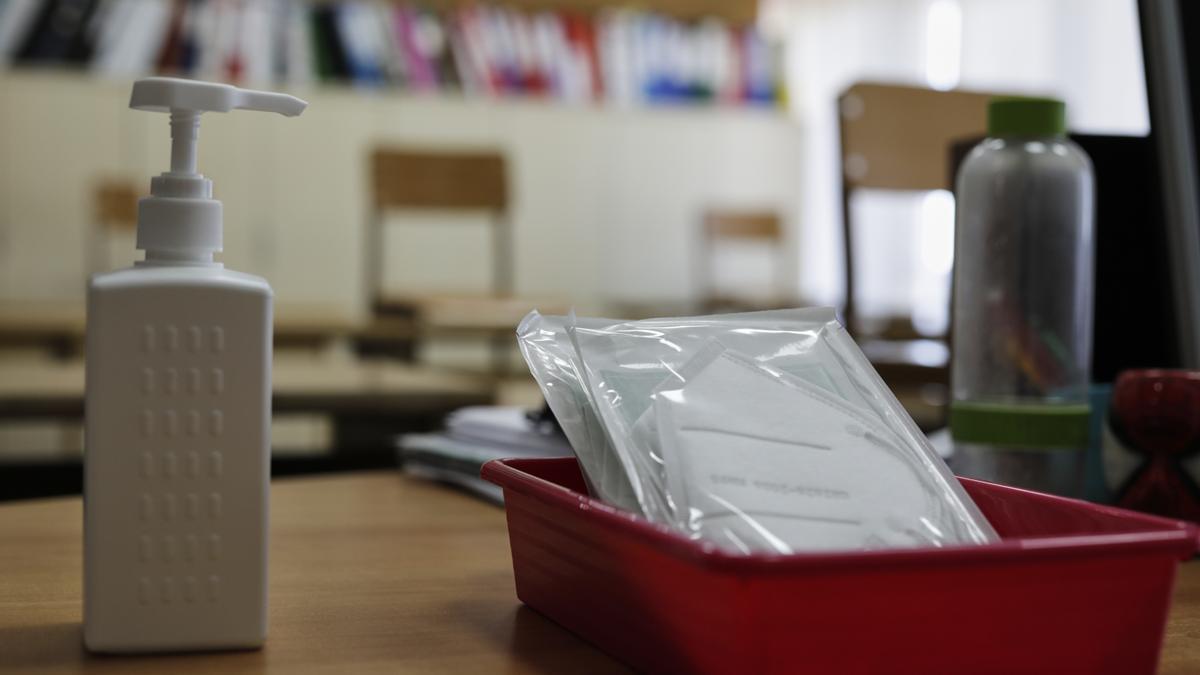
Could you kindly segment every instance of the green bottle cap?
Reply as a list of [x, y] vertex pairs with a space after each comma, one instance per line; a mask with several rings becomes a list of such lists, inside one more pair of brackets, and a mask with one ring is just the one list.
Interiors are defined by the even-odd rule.
[[1059, 403], [1003, 403], [956, 401], [951, 404], [949, 424], [952, 437], [958, 442], [987, 444], [1030, 449], [1080, 449], [1089, 443], [1090, 406], [1086, 403], [1063, 404]]
[[991, 100], [988, 107], [988, 135], [992, 137], [1017, 136], [1063, 136], [1066, 132], [1065, 103], [1056, 99], [1020, 97], [996, 97]]

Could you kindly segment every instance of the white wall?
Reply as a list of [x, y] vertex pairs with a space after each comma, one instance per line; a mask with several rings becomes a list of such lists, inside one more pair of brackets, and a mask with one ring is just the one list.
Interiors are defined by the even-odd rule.
[[[801, 289], [807, 296], [829, 304], [843, 301], [843, 252], [836, 96], [856, 81], [877, 81], [929, 86], [937, 83], [930, 66], [945, 73], [944, 62], [930, 62], [930, 53], [958, 61], [947, 70], [958, 72], [957, 86], [973, 90], [1049, 94], [1067, 100], [1071, 129], [1083, 132], [1145, 134], [1148, 124], [1135, 0], [767, 0], [774, 32], [787, 38], [787, 74], [793, 112], [805, 124], [800, 241]], [[878, 246], [857, 282], [865, 297], [859, 297], [863, 311], [895, 314], [911, 311], [938, 324], [928, 311], [944, 301], [945, 292], [930, 292], [932, 270], [916, 269], [912, 258], [900, 259], [898, 252], [946, 248], [927, 243], [895, 249], [897, 235], [911, 240], [921, 232], [938, 231], [952, 237], [952, 229], [924, 224], [925, 200], [867, 193], [854, 201], [863, 218], [882, 218], [893, 231], [871, 233]], [[959, 17], [957, 35], [934, 34], [939, 24], [928, 19], [935, 4]]]
[[1067, 102], [1071, 129], [1081, 132], [1143, 135], [1149, 127], [1136, 0], [960, 0], [963, 19], [961, 83], [963, 87], [987, 91], [1021, 91], [1044, 92], [1060, 97]]
[[[500, 147], [510, 159], [518, 292], [589, 304], [626, 300], [676, 302], [693, 298], [691, 244], [703, 208], [722, 205], [780, 209], [789, 225], [796, 224], [802, 134], [797, 124], [773, 111], [741, 109], [682, 109], [617, 110], [515, 101], [500, 103], [325, 89], [293, 92], [310, 100], [310, 108], [298, 120], [246, 113], [205, 116], [201, 129], [200, 170], [211, 178], [226, 215], [225, 264], [269, 277], [281, 303], [321, 304], [354, 314], [364, 307], [359, 274], [368, 199], [367, 156], [375, 143], [392, 142], [435, 148]], [[80, 299], [84, 283], [85, 234], [91, 226], [91, 187], [99, 175], [125, 175], [148, 187], [148, 177], [166, 168], [169, 146], [166, 117], [127, 109], [128, 82], [106, 82], [64, 75], [12, 73], [0, 75], [0, 298]], [[407, 290], [485, 289], [488, 257], [486, 226], [470, 216], [434, 213], [415, 227], [389, 227], [390, 283]]]

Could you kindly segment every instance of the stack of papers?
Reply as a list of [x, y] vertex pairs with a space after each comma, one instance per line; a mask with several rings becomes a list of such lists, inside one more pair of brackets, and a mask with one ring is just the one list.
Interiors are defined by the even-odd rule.
[[564, 457], [573, 455], [569, 442], [554, 425], [535, 420], [521, 407], [476, 406], [460, 409], [447, 418], [445, 432], [402, 435], [399, 440], [399, 451], [403, 470], [410, 475], [457, 485], [497, 504], [503, 504], [502, 488], [478, 478], [482, 465], [491, 460], [518, 457]]

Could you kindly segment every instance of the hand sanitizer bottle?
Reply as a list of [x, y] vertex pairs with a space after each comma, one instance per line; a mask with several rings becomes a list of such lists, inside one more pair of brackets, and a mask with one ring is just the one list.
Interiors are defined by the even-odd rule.
[[212, 258], [222, 247], [222, 204], [212, 198], [212, 183], [195, 169], [200, 113], [248, 109], [299, 116], [307, 103], [288, 95], [242, 90], [231, 86], [168, 78], [147, 78], [133, 85], [131, 108], [169, 114], [172, 143], [171, 170], [151, 180], [151, 196], [140, 200], [136, 244], [146, 255], [134, 267], [93, 277], [88, 288], [86, 366], [84, 641], [91, 651], [126, 652], [260, 647], [266, 634], [267, 538], [272, 331], [272, 290], [264, 279], [228, 270]]

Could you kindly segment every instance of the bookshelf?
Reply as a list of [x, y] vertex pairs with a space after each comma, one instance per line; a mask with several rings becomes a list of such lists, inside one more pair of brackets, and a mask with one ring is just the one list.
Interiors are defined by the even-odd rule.
[[[635, 1], [607, 0], [504, 0], [503, 4], [528, 12], [545, 11], [566, 11], [590, 14], [624, 8], [647, 10], [686, 21], [692, 21], [713, 18], [722, 20], [732, 25], [742, 26], [753, 23], [757, 16], [758, 0], [639, 0]], [[424, 4], [437, 9], [452, 9], [464, 4], [463, 0], [430, 0]]]
[[494, 0], [477, 3], [458, 0], [416, 0], [412, 2], [377, 0], [138, 0], [8, 0], [0, 4], [0, 64], [16, 68], [65, 67], [104, 77], [134, 77], [150, 74], [175, 75], [262, 87], [344, 82], [365, 90], [397, 88], [417, 92], [458, 92], [481, 98], [523, 97], [574, 103], [776, 106], [782, 104], [782, 46], [763, 37], [754, 26], [754, 1], [664, 0], [631, 3], [594, 0]]

